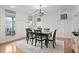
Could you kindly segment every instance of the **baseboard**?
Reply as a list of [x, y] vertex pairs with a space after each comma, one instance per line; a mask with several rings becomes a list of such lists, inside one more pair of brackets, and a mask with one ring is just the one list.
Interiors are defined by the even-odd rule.
[[25, 39], [25, 37], [21, 37], [16, 39], [6, 42], [2, 43], [0, 43], [0, 45], [4, 44], [8, 44], [19, 40]]
[[55, 37], [58, 39], [71, 39], [71, 38], [59, 37]]
[[[21, 38], [14, 39], [14, 40], [2, 43], [0, 43], [0, 45], [5, 44], [7, 44], [13, 42], [20, 40], [25, 39], [25, 37], [19, 37]], [[58, 39], [70, 39], [72, 38], [68, 38], [56, 37]]]

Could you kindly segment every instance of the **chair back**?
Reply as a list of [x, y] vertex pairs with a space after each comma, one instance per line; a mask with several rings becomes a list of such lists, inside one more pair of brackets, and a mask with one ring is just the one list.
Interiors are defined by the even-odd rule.
[[41, 33], [41, 30], [34, 30], [35, 33]]
[[49, 36], [50, 37], [52, 37], [52, 31]]
[[26, 28], [26, 35], [28, 39], [31, 35], [32, 33], [32, 31], [30, 28]]
[[29, 28], [26, 28], [26, 32], [33, 31]]
[[28, 28], [24, 29], [26, 30], [26, 36], [28, 39]]
[[41, 30], [34, 30], [35, 34], [35, 38], [37, 38], [41, 36], [42, 35], [38, 35], [38, 33], [41, 34]]
[[49, 32], [51, 30], [48, 28], [44, 28], [44, 32]]

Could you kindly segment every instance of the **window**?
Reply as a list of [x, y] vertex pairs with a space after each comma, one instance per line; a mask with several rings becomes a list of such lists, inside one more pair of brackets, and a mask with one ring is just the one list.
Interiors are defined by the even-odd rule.
[[15, 18], [16, 12], [11, 10], [5, 9], [5, 32], [6, 36], [11, 36], [15, 35]]
[[32, 17], [30, 15], [28, 18], [28, 28], [32, 28], [33, 22], [32, 21]]
[[5, 32], [6, 36], [11, 36], [15, 35], [15, 16], [7, 15], [9, 16], [5, 16]]

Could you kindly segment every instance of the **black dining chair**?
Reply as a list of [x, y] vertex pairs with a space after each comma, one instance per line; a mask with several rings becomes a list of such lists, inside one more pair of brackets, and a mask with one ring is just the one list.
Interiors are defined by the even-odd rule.
[[40, 44], [41, 42], [41, 49], [43, 44], [44, 39], [42, 39], [42, 37], [41, 32], [42, 34], [41, 30], [34, 30], [35, 34], [35, 46], [36, 46], [38, 40]]
[[53, 36], [51, 33], [51, 36], [53, 37], [49, 38], [48, 39], [48, 43], [52, 41], [53, 48], [55, 48], [56, 42], [56, 34], [57, 30], [54, 30]]
[[26, 36], [27, 44], [29, 40], [32, 40], [32, 43], [31, 43], [33, 46], [33, 41], [35, 37], [34, 37], [31, 29], [30, 28], [26, 28]]
[[28, 33], [29, 28], [24, 29], [26, 30], [26, 38], [28, 44], [29, 38], [29, 31]]

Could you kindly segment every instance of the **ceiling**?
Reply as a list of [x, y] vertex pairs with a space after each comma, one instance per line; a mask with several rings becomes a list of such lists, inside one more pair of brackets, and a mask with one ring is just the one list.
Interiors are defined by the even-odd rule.
[[[53, 14], [59, 12], [65, 11], [70, 12], [76, 10], [75, 5], [48, 5], [44, 8], [48, 14]], [[0, 7], [8, 8], [9, 9], [21, 11], [25, 13], [28, 13], [32, 15], [36, 10], [37, 8], [34, 7], [34, 5], [13, 5], [16, 7], [12, 8], [11, 7], [10, 9], [11, 5], [1, 5]]]

